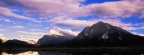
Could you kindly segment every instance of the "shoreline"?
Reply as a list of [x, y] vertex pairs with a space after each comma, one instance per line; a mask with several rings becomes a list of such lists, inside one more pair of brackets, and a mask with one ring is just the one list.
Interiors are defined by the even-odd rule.
[[1, 51], [14, 51], [12, 50], [17, 51], [70, 51], [74, 52], [81, 51], [92, 51], [105, 52], [144, 52], [144, 47], [100, 47], [88, 48], [84, 47], [86, 48], [62, 48], [50, 47], [52, 48], [48, 47], [50, 48], [0, 48]]

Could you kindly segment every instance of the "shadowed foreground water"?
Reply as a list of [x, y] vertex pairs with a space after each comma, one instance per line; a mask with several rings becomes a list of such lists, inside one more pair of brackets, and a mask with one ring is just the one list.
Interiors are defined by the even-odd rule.
[[95, 51], [91, 52], [79, 52], [81, 51], [77, 52], [71, 52], [57, 51], [24, 51], [26, 52], [20, 51], [7, 51], [5, 52], [1, 52], [1, 55], [144, 55], [144, 53], [140, 52], [93, 52]]

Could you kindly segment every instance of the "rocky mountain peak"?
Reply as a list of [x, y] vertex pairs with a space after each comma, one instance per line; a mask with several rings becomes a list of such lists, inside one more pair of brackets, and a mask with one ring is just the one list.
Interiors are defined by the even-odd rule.
[[64, 41], [69, 40], [75, 37], [76, 37], [77, 32], [67, 29], [63, 29], [55, 27], [51, 29], [50, 30], [48, 35], [44, 35], [43, 37], [38, 40], [37, 45], [43, 45], [56, 43]]
[[143, 42], [144, 38], [144, 37], [136, 35], [133, 34], [119, 27], [111, 25], [111, 24], [106, 23], [99, 21], [101, 22], [98, 22], [94, 24], [91, 26], [84, 28], [84, 30], [78, 34], [78, 36], [73, 40], [78, 40], [79, 43], [78, 44], [84, 43], [83, 45], [87, 46], [87, 44], [90, 45], [94, 46], [92, 45], [99, 46], [97, 45], [102, 46], [109, 46], [113, 45], [111, 46], [116, 45], [135, 45], [139, 44], [141, 45], [144, 41]]
[[51, 30], [50, 28], [48, 35], [57, 35], [62, 36], [64, 35], [60, 33], [60, 29], [58, 28], [52, 28]]
[[86, 38], [90, 38], [94, 37], [92, 38], [97, 37], [101, 37], [105, 39], [105, 37], [108, 35], [102, 36], [103, 35], [107, 33], [116, 33], [114, 32], [121, 33], [126, 33], [131, 34], [131, 33], [119, 27], [114, 26], [110, 24], [102, 22], [103, 21], [100, 21], [96, 23], [91, 26], [84, 28], [84, 29], [80, 34], [79, 32], [78, 38], [83, 38], [88, 37]]

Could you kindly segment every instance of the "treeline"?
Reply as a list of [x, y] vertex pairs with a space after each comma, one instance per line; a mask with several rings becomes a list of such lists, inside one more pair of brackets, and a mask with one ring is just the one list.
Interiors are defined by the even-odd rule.
[[26, 47], [31, 48], [35, 46], [35, 44], [30, 44], [24, 41], [16, 40], [9, 40], [3, 43], [1, 42], [3, 41], [0, 41], [1, 43], [0, 44], [1, 48], [13, 48]]
[[[118, 38], [116, 34], [110, 34], [108, 35], [112, 37], [113, 38], [105, 39], [101, 39], [97, 37], [89, 38], [86, 37], [82, 39], [77, 39], [77, 38], [70, 40], [66, 40], [66, 41], [53, 44], [44, 45], [36, 46], [39, 47], [71, 47], [69, 48], [78, 47], [144, 47], [144, 43], [143, 45], [144, 41], [144, 40], [143, 36], [142, 38], [135, 38], [139, 36], [134, 35], [127, 35], [123, 34], [124, 38], [120, 39], [119, 36]], [[127, 38], [130, 36], [132, 38]]]
[[[71, 40], [68, 40], [61, 42], [51, 44], [43, 45], [38, 45], [38, 46], [34, 44], [30, 44], [26, 42], [18, 40], [9, 40], [4, 43], [3, 44], [1, 39], [0, 42], [0, 46], [6, 48], [17, 48], [21, 47], [30, 48], [36, 48], [47, 47], [45, 48], [52, 47], [59, 47], [57, 48], [66, 47], [74, 48], [77, 47], [144, 47], [144, 43], [143, 45], [144, 41], [144, 39], [143, 38], [139, 38], [137, 39], [135, 35], [127, 35], [123, 36], [126, 38], [121, 38], [124, 40], [119, 39], [119, 37], [114, 37], [117, 35], [115, 34], [113, 34], [108, 35], [113, 37], [114, 38], [105, 39], [101, 39], [97, 37], [89, 38], [86, 37], [82, 39], [79, 39], [75, 38]], [[131, 36], [132, 37], [128, 39], [127, 36]]]

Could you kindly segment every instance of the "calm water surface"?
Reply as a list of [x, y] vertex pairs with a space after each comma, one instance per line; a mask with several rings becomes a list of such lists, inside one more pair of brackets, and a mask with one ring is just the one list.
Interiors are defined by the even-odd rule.
[[136, 52], [122, 52], [124, 53], [118, 52], [108, 52], [110, 53], [102, 52], [68, 52], [54, 51], [24, 51], [26, 52], [20, 51], [7, 51], [5, 52], [1, 52], [1, 55], [144, 55], [144, 53]]

